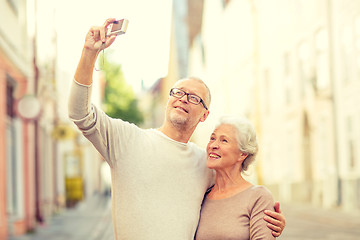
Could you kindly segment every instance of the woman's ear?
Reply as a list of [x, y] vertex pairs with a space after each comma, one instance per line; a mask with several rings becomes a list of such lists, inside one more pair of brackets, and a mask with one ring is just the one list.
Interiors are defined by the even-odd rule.
[[247, 153], [243, 153], [241, 152], [239, 157], [239, 161], [244, 161], [247, 157], [249, 154]]

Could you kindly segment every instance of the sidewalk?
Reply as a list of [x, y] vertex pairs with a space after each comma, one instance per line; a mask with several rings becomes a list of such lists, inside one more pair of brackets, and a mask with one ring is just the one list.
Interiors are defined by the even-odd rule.
[[309, 205], [302, 205], [292, 203], [294, 204], [283, 204], [283, 206], [280, 206], [285, 216], [289, 215], [290, 217], [295, 216], [300, 219], [313, 221], [322, 224], [337, 226], [339, 228], [347, 228], [351, 229], [356, 228], [360, 231], [360, 210], [349, 211], [345, 211], [340, 209], [326, 209]]
[[9, 240], [84, 240], [109, 240], [114, 239], [111, 215], [111, 201], [110, 197], [95, 196], [85, 201], [80, 203], [73, 209], [66, 210], [58, 215], [53, 216], [50, 221], [43, 226], [37, 226], [35, 233], [28, 234], [16, 237], [9, 237]]
[[360, 210], [348, 212], [338, 209], [327, 209], [317, 208], [313, 206], [292, 204], [282, 204], [281, 207], [282, 211], [286, 218], [286, 227], [283, 233], [279, 239], [294, 240], [360, 240]]
[[[111, 199], [103, 197], [97, 196], [80, 203], [76, 208], [65, 211], [55, 216], [44, 226], [39, 226], [35, 233], [17, 237], [10, 237], [9, 240], [113, 240], [114, 236], [111, 215]], [[282, 235], [277, 239], [296, 240], [360, 240], [360, 211], [346, 212], [335, 209], [323, 209], [308, 205], [286, 204], [281, 204], [281, 209], [286, 218], [286, 227]]]

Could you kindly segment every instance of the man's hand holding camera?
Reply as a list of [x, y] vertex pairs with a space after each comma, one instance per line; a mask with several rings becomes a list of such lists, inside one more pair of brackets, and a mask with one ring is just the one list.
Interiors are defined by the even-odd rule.
[[105, 49], [112, 45], [115, 40], [117, 35], [124, 34], [127, 28], [128, 20], [124, 19], [118, 21], [114, 18], [108, 18], [102, 26], [95, 26], [91, 27], [86, 36], [84, 46], [80, 60], [74, 77], [78, 83], [86, 85], [90, 85], [92, 83], [92, 79], [93, 71], [97, 57], [100, 51]]
[[104, 49], [108, 47], [115, 41], [116, 35], [113, 35], [107, 36], [106, 33], [109, 25], [116, 21], [116, 19], [114, 18], [108, 18], [102, 26], [95, 26], [90, 29], [86, 36], [84, 48], [93, 52], [97, 54], [99, 51]]

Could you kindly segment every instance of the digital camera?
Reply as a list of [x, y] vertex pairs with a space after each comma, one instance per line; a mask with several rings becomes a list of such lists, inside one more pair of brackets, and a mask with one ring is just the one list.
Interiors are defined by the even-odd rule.
[[108, 28], [107, 35], [108, 36], [115, 35], [119, 36], [118, 35], [126, 34], [125, 33], [127, 29], [128, 23], [129, 21], [126, 19], [120, 19], [122, 20], [117, 20], [110, 24]]

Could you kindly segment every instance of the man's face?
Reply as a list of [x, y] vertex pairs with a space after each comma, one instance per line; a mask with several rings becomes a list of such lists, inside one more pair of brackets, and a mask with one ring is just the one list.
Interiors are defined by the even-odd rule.
[[[169, 98], [167, 107], [166, 112], [166, 116], [167, 120], [171, 122], [174, 126], [184, 128], [190, 128], [194, 127], [201, 121], [205, 121], [209, 111], [205, 109], [201, 103], [197, 105], [189, 102], [186, 93], [182, 98], [178, 98], [171, 96]], [[191, 79], [185, 79], [177, 82], [174, 87], [182, 90], [187, 93], [197, 95], [207, 104], [206, 97], [208, 93], [206, 87], [199, 81]]]

